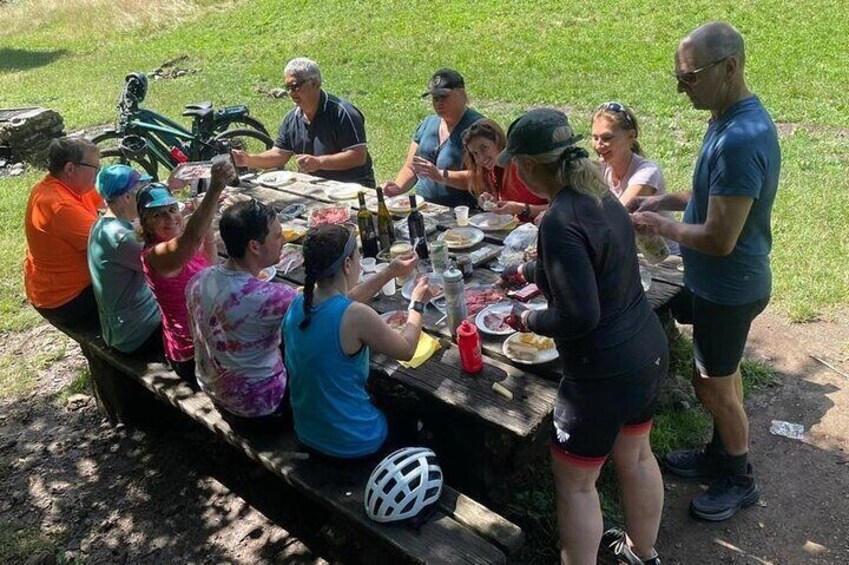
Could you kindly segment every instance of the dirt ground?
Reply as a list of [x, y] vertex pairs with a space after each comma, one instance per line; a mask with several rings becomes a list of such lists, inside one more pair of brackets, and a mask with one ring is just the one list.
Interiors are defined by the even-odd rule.
[[[112, 427], [102, 422], [92, 398], [82, 393], [60, 402], [58, 394], [85, 364], [72, 341], [64, 358], [36, 372], [36, 391], [19, 401], [0, 401], [0, 541], [47, 535], [62, 541], [48, 552], [43, 544], [33, 543], [29, 563], [51, 563], [55, 556], [80, 559], [87, 563], [324, 563], [339, 559], [324, 541], [329, 535], [320, 517], [303, 514], [303, 506], [282, 490], [280, 483], [225, 446], [209, 442], [207, 434], [180, 417], [156, 414], [157, 428], [138, 430]], [[687, 515], [689, 500], [703, 486], [666, 477], [666, 507], [658, 546], [665, 564], [766, 564], [849, 563], [849, 375], [849, 312], [830, 320], [795, 326], [770, 309], [756, 321], [750, 340], [749, 356], [770, 363], [780, 375], [781, 384], [749, 399], [753, 461], [763, 494], [760, 504], [742, 511], [729, 522], [714, 524], [696, 521]], [[22, 336], [1, 336], [0, 356], [48, 351], [64, 338], [45, 325]], [[770, 434], [771, 420], [783, 420], [803, 424], [808, 434], [803, 442]], [[809, 355], [833, 365], [833, 370]]]

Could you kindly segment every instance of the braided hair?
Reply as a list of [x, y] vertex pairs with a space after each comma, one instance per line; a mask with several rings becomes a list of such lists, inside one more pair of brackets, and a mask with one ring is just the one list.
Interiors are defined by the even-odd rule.
[[323, 224], [309, 229], [303, 247], [305, 275], [303, 309], [304, 307], [304, 317], [298, 327], [303, 330], [309, 326], [315, 287], [317, 282], [324, 279], [332, 278], [338, 271], [328, 274], [324, 272], [340, 259], [344, 252], [351, 233], [347, 227], [334, 224]]

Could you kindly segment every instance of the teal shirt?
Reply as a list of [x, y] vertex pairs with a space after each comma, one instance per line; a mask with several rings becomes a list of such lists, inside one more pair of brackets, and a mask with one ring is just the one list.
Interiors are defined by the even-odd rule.
[[122, 352], [129, 353], [141, 346], [161, 324], [160, 312], [155, 299], [144, 278], [141, 261], [142, 242], [138, 241], [130, 222], [114, 217], [100, 217], [93, 226], [89, 236], [87, 254], [93, 289], [96, 298], [104, 341], [110, 346]]
[[365, 388], [369, 373], [369, 349], [365, 346], [354, 355], [347, 355], [343, 350], [339, 334], [343, 315], [352, 301], [341, 294], [331, 298], [314, 307], [311, 313], [309, 326], [303, 330], [298, 327], [304, 317], [303, 304], [304, 296], [300, 293], [292, 303], [284, 320], [285, 359], [288, 372], [294, 426], [298, 439], [307, 446], [333, 457], [345, 458], [362, 457], [376, 452], [386, 439], [388, 430], [385, 416], [373, 405]]

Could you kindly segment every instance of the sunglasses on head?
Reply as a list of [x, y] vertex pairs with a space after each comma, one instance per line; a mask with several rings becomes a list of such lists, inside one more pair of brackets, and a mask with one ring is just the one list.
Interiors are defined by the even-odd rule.
[[627, 111], [627, 107], [623, 104], [616, 101], [612, 101], [601, 104], [597, 109], [596, 112], [603, 111], [612, 112], [616, 113], [620, 113], [624, 116], [624, 120], [633, 128], [634, 124], [629, 112]]

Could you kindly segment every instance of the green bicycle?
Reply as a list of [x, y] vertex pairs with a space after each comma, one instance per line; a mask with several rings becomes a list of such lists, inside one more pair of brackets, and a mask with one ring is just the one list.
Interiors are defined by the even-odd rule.
[[101, 157], [105, 164], [116, 163], [135, 164], [157, 180], [160, 165], [169, 171], [182, 162], [207, 160], [217, 155], [227, 153], [233, 148], [251, 152], [260, 152], [273, 147], [273, 142], [264, 125], [258, 120], [250, 116], [247, 105], [237, 105], [214, 110], [210, 102], [186, 105], [182, 115], [193, 118], [191, 130], [152, 110], [140, 107], [147, 93], [148, 81], [144, 73], [132, 73], [125, 78], [125, 85], [118, 102], [118, 122], [116, 127], [93, 137], [92, 141], [100, 147]]

